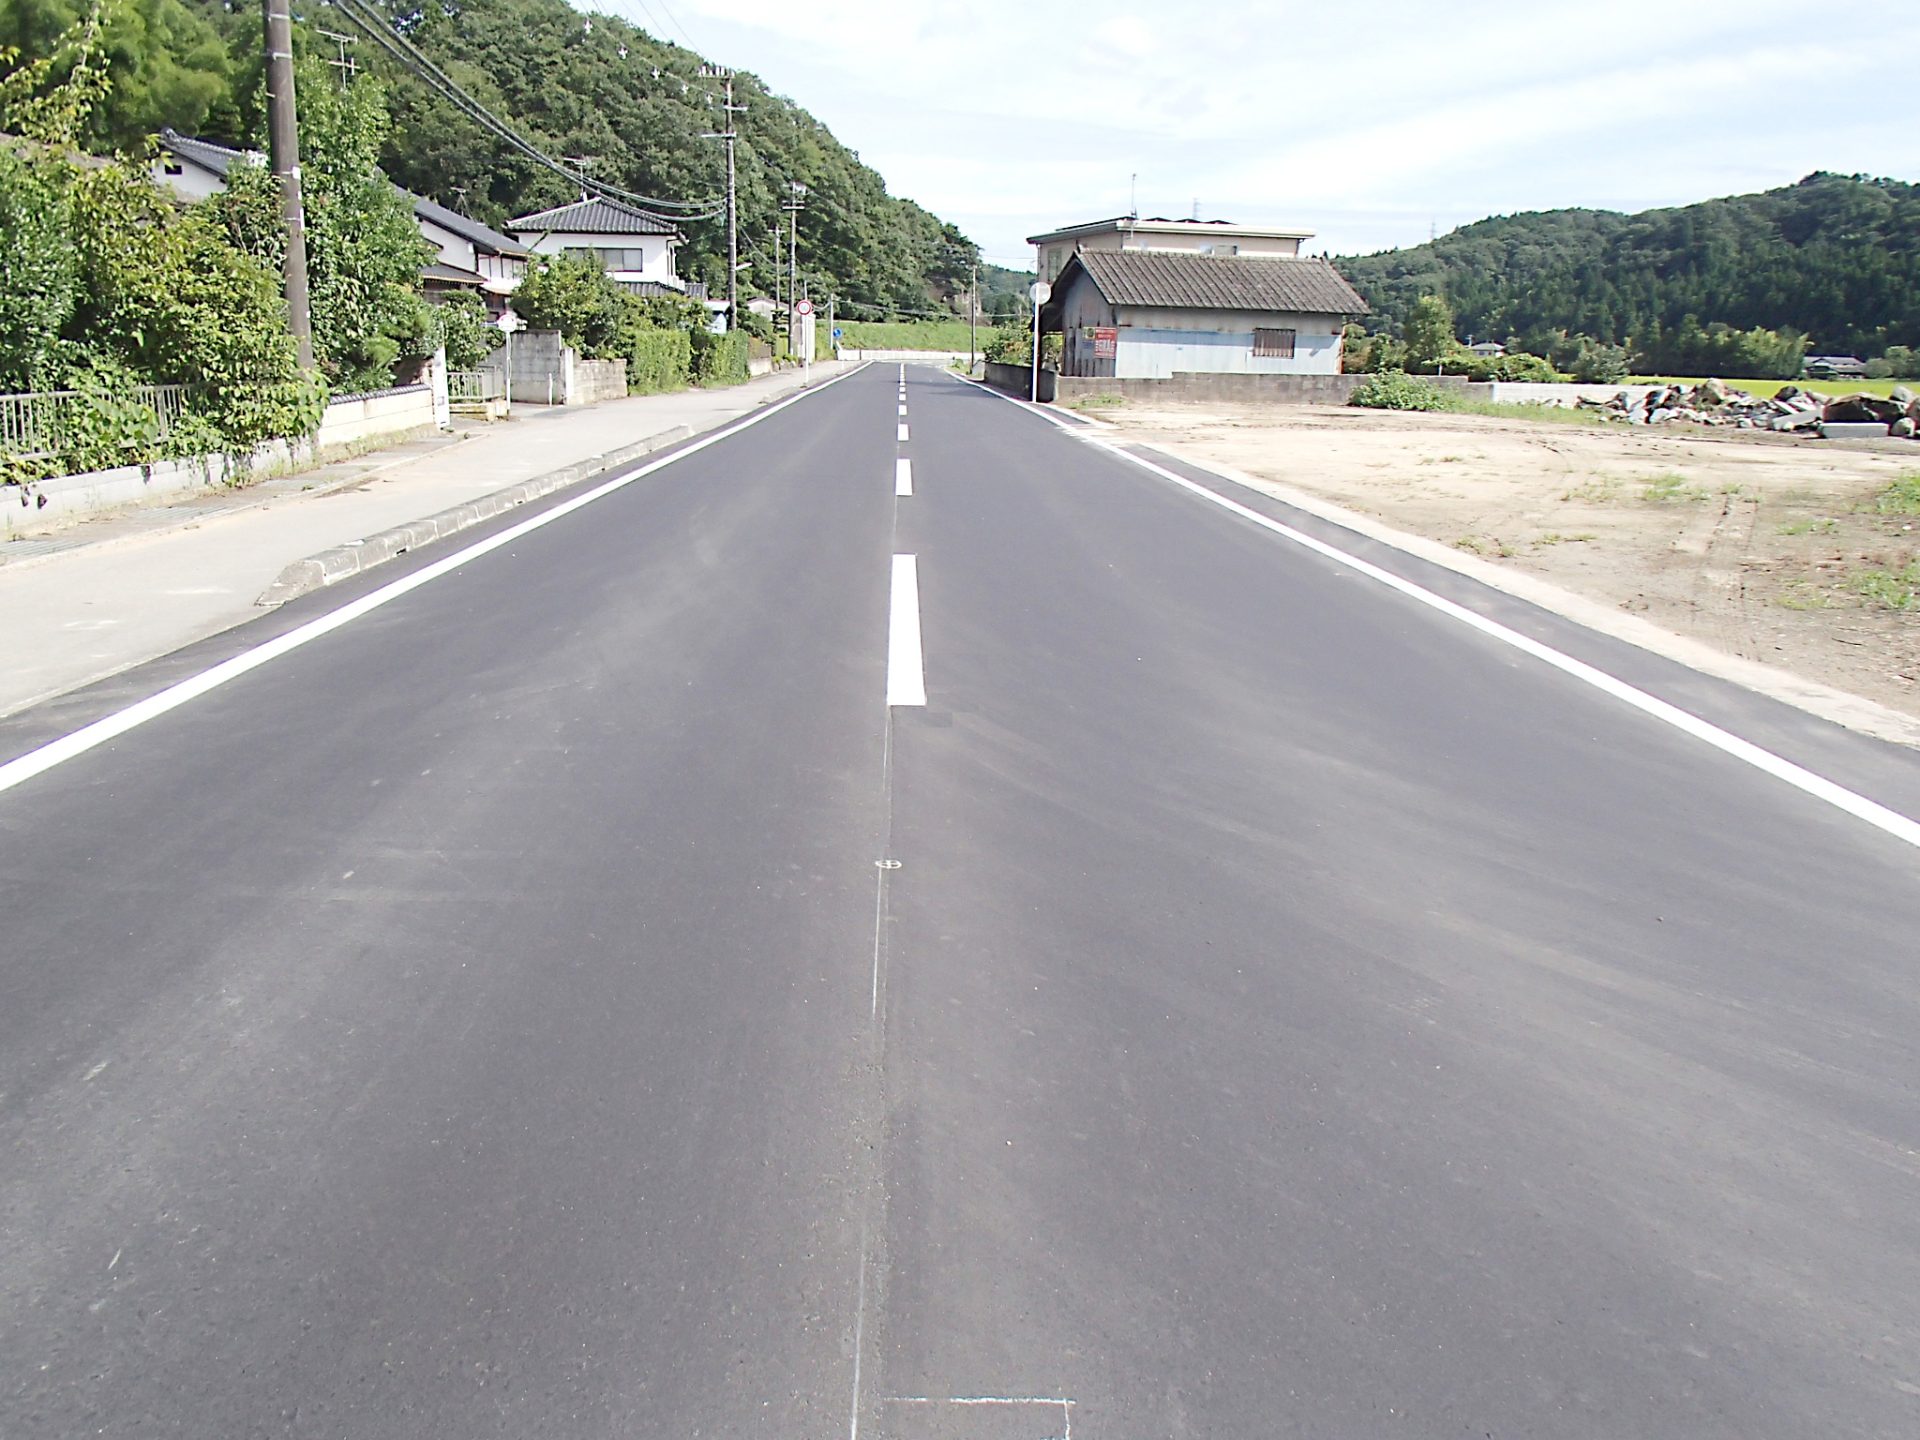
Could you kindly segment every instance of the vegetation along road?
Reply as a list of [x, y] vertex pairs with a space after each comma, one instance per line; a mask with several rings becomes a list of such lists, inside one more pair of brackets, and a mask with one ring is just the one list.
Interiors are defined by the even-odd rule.
[[1920, 1020], [1912, 979], [1920, 768], [1912, 756], [1663, 660], [1206, 473], [1151, 460], [930, 368], [868, 367], [693, 445], [322, 593], [0, 731], [0, 862], [9, 894], [0, 1037], [0, 1434], [107, 1435], [1102, 1437], [1429, 1434], [1774, 1436], [1911, 1434], [1920, 1386], [1920, 1251], [1912, 1221]]

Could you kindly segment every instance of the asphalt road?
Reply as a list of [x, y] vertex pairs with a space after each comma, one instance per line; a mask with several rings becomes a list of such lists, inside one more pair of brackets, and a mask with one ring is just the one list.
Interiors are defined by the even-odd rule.
[[[1173, 1436], [1912, 1436], [1920, 1425], [1920, 849], [1545, 664], [955, 378], [914, 370], [902, 419], [894, 366], [870, 368], [560, 517], [402, 591], [444, 557], [431, 550], [0, 728], [2, 760], [364, 597], [379, 606], [0, 795], [0, 1436], [817, 1437], [888, 1440], [1144, 1440]], [[1233, 498], [1340, 544], [1912, 816], [1920, 763], [1235, 492]]]

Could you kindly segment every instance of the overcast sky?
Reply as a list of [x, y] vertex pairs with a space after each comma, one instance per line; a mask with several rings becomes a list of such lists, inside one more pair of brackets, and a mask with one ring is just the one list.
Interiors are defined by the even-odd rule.
[[1636, 210], [1773, 187], [1818, 169], [1920, 180], [1913, 60], [1920, 6], [1911, 0], [1832, 7], [1810, 0], [1740, 0], [1737, 4], [1435, 0], [1160, 0], [1065, 4], [1025, 0], [579, 0], [745, 70], [812, 112], [902, 194], [954, 223], [1003, 264], [1031, 265], [1024, 237], [1043, 229], [1127, 212], [1135, 172], [1142, 215], [1219, 218], [1313, 229], [1309, 248], [1345, 254], [1413, 243], [1486, 215], [1576, 205]]

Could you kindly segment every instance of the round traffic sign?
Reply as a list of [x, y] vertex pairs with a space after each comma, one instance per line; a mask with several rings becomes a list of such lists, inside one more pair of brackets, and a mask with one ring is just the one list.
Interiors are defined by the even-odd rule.
[[813, 314], [814, 308], [810, 299], [801, 299], [796, 306], [796, 313], [803, 316], [807, 316]]
[[1030, 286], [1029, 292], [1032, 302], [1037, 305], [1044, 305], [1051, 298], [1051, 285], [1044, 281], [1037, 281]]

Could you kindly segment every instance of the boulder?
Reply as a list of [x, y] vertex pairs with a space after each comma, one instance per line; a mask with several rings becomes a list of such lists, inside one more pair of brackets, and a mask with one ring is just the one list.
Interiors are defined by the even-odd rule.
[[1895, 385], [1890, 392], [1890, 399], [1904, 406], [1910, 407], [1915, 403], [1917, 398], [1913, 390], [1904, 385]]
[[1694, 389], [1690, 398], [1695, 406], [1720, 406], [1728, 403], [1730, 396], [1729, 389], [1724, 382], [1716, 378], [1708, 378]]
[[1825, 422], [1837, 424], [1886, 423], [1891, 418], [1880, 415], [1876, 408], [1877, 397], [1863, 393], [1838, 398], [1828, 401], [1823, 408], [1822, 417]]
[[1916, 433], [1917, 423], [1912, 416], [1903, 416], [1893, 423], [1889, 430], [1890, 435], [1900, 438], [1911, 438]]

